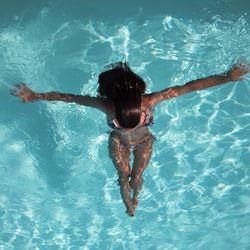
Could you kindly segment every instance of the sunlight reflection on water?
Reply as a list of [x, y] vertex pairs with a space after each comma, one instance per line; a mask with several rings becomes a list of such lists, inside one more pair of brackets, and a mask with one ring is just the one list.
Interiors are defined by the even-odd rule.
[[[0, 220], [3, 229], [0, 233], [0, 242], [4, 249], [32, 249], [36, 248], [55, 249], [169, 249], [230, 249], [243, 249], [249, 245], [248, 235], [249, 227], [249, 159], [250, 145], [248, 137], [250, 131], [249, 122], [249, 92], [248, 79], [240, 83], [215, 88], [181, 97], [161, 104], [155, 111], [155, 124], [151, 129], [157, 139], [151, 162], [144, 175], [144, 184], [136, 217], [131, 219], [126, 216], [117, 185], [117, 176], [107, 153], [108, 128], [105, 123], [105, 116], [98, 111], [63, 103], [40, 103], [23, 105], [8, 96], [6, 110], [2, 108], [2, 117], [0, 133], [1, 154], [0, 171], [1, 175]], [[43, 9], [37, 18], [27, 23], [22, 23], [20, 19], [0, 31], [1, 81], [6, 84], [0, 87], [6, 92], [10, 81], [24, 81], [37, 92], [54, 90], [95, 95], [98, 75], [108, 63], [127, 59], [132, 68], [146, 80], [148, 91], [156, 91], [166, 87], [184, 83], [190, 80], [225, 71], [238, 57], [243, 56], [249, 61], [249, 27], [244, 16], [234, 20], [225, 20], [216, 15], [208, 22], [193, 20], [186, 21], [167, 15], [148, 18], [141, 26], [133, 19], [116, 25], [92, 20], [71, 20], [63, 23], [53, 19], [48, 9]], [[53, 22], [53, 26], [47, 27], [47, 22]]]

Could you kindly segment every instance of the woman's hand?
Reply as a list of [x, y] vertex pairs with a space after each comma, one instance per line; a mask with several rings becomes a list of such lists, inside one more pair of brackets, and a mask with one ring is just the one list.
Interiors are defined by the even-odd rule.
[[24, 103], [29, 102], [31, 102], [37, 99], [37, 94], [34, 92], [23, 83], [18, 84], [14, 85], [15, 86], [11, 88], [10, 93], [11, 94], [20, 98]]
[[243, 63], [239, 63], [234, 65], [233, 66], [229, 71], [225, 73], [226, 77], [230, 78], [229, 79], [229, 81], [235, 81], [244, 80], [243, 75], [249, 72], [250, 72], [250, 65], [248, 64]]

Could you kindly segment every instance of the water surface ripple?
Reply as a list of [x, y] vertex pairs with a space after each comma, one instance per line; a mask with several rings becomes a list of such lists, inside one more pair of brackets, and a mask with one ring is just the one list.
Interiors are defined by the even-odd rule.
[[1, 107], [0, 126], [0, 188], [0, 249], [169, 249], [248, 249], [250, 245], [249, 235], [250, 225], [250, 173], [249, 169], [250, 153], [249, 78], [244, 81], [186, 95], [161, 104], [155, 109], [155, 123], [151, 130], [157, 139], [151, 161], [144, 175], [145, 182], [140, 198], [140, 202], [134, 218], [129, 218], [124, 212], [124, 206], [120, 198], [116, 172], [107, 154], [108, 127], [105, 122], [105, 116], [98, 111], [70, 104], [40, 102], [24, 105], [8, 95], [9, 83], [23, 81], [36, 91], [41, 92], [55, 90], [66, 92], [96, 95], [97, 77], [106, 64], [126, 59], [135, 71], [147, 81], [147, 91], [154, 91], [225, 71], [240, 57], [250, 61], [250, 32], [246, 17], [224, 19], [216, 15], [206, 21], [197, 19], [183, 19], [168, 15], [159, 15], [141, 19], [139, 15], [116, 24], [88, 19], [61, 18], [54, 8], [44, 7], [33, 19], [25, 22], [22, 16], [14, 18], [10, 24], [0, 30]]

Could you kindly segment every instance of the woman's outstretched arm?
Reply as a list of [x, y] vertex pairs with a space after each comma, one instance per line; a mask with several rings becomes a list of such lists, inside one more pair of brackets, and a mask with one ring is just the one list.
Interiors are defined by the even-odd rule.
[[242, 64], [235, 64], [230, 70], [225, 73], [218, 75], [211, 76], [204, 78], [191, 81], [181, 86], [175, 86], [167, 88], [161, 91], [152, 93], [147, 95], [145, 95], [147, 103], [152, 106], [153, 106], [160, 102], [164, 100], [170, 99], [187, 93], [195, 91], [200, 90], [219, 85], [234, 81], [238, 81], [243, 79], [243, 75], [249, 72], [250, 72], [250, 65]]
[[36, 101], [40, 100], [53, 101], [73, 102], [74, 103], [99, 109], [104, 112], [107, 113], [110, 108], [110, 104], [106, 98], [98, 97], [92, 97], [87, 95], [83, 96], [84, 95], [78, 95], [63, 93], [57, 92], [37, 93], [32, 90], [25, 85], [24, 83], [19, 83], [21, 84], [16, 84], [10, 91], [11, 94], [16, 96], [20, 98], [24, 103]]

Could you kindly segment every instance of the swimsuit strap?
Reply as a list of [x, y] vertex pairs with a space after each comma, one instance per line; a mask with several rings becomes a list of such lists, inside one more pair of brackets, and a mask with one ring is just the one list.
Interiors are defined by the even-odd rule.
[[146, 112], [142, 112], [145, 114], [145, 118], [143, 123], [140, 125], [141, 127], [145, 126], [149, 126], [153, 124], [153, 116], [151, 110], [146, 110]]
[[107, 118], [107, 125], [113, 129], [117, 130], [121, 130], [122, 128], [119, 124], [115, 117], [110, 117], [112, 118]]
[[[153, 116], [151, 110], [145, 110], [147, 111], [143, 112], [145, 117], [143, 122], [142, 124], [137, 127], [140, 127], [149, 126], [153, 124]], [[114, 113], [113, 115], [109, 117], [107, 115], [107, 125], [113, 129], [119, 130], [123, 129], [120, 125], [115, 117]]]

